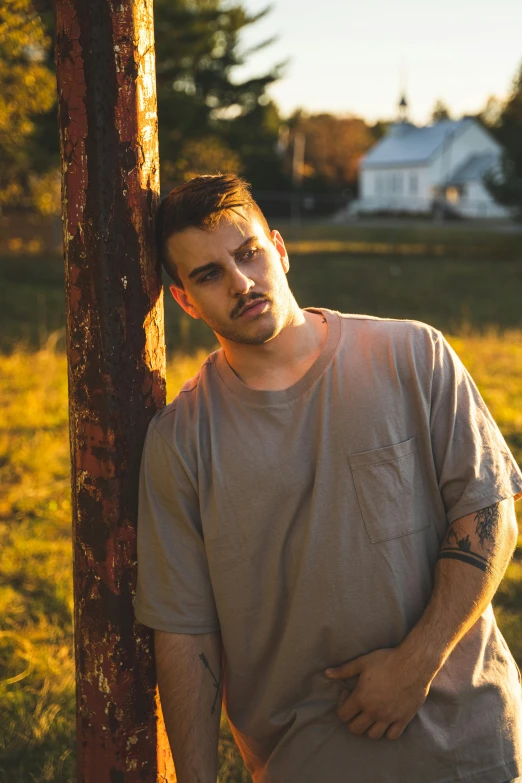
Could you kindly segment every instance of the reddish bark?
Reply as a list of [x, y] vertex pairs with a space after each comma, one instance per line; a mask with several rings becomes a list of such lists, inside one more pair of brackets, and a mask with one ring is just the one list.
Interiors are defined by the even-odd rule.
[[73, 505], [75, 613], [75, 645], [77, 675], [78, 780], [84, 783], [109, 783], [176, 780], [157, 698], [151, 632], [135, 623], [132, 604], [135, 587], [137, 491], [141, 452], [148, 421], [165, 402], [165, 363], [161, 277], [153, 249], [153, 216], [159, 189], [152, 0], [55, 0], [56, 49], [63, 184], [63, 219], [64, 231]]

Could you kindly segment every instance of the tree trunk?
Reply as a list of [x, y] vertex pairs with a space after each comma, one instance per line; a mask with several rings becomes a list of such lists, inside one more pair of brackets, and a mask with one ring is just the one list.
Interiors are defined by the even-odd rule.
[[137, 496], [140, 458], [148, 421], [165, 403], [165, 359], [161, 276], [154, 252], [153, 221], [159, 190], [156, 100], [152, 0], [55, 0], [56, 54], [63, 189], [63, 207], [73, 511], [78, 780], [84, 783], [113, 783], [176, 780], [157, 696], [151, 632], [135, 622], [132, 603], [135, 589]]

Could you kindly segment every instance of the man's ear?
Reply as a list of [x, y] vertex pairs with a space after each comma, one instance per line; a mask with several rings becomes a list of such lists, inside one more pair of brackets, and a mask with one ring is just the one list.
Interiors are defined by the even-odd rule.
[[201, 319], [201, 315], [195, 306], [193, 305], [184, 289], [179, 287], [172, 283], [169, 287], [170, 292], [175, 300], [185, 312], [195, 319]]
[[277, 251], [279, 255], [285, 274], [287, 274], [289, 270], [289, 260], [287, 251], [285, 246], [284, 241], [281, 235], [278, 230], [272, 230], [271, 233], [272, 240]]

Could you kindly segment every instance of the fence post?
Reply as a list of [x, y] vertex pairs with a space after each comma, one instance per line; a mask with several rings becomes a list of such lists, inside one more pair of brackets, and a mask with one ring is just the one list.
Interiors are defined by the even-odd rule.
[[159, 190], [155, 72], [152, 0], [54, 0], [56, 29], [56, 55], [62, 171], [71, 462], [72, 471], [78, 779], [82, 783], [125, 783], [176, 780], [157, 697], [151, 633], [134, 622], [132, 602], [135, 587], [137, 491], [141, 450], [149, 419], [165, 402], [165, 360], [161, 277], [153, 248], [153, 217]]

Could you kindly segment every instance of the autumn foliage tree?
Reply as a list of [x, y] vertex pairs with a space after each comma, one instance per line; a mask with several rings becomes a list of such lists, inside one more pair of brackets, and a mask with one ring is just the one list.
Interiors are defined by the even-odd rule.
[[[276, 150], [280, 121], [277, 108], [267, 95], [267, 89], [280, 75], [281, 65], [254, 78], [238, 80], [235, 75], [254, 51], [269, 45], [269, 40], [262, 41], [252, 50], [244, 49], [241, 42], [242, 32], [262, 18], [269, 9], [251, 14], [238, 2], [230, 4], [223, 0], [154, 0], [158, 110], [162, 185], [172, 185], [200, 173], [219, 170], [242, 173], [258, 187], [277, 186], [281, 166]], [[60, 211], [60, 185], [53, 46], [54, 37], [52, 0], [1, 0], [0, 5], [0, 205], [32, 204], [44, 212]]]
[[[325, 113], [313, 115], [297, 114], [291, 122], [292, 134], [299, 132], [305, 135], [304, 187], [319, 190], [336, 190], [347, 188], [354, 190], [357, 186], [359, 161], [374, 143], [375, 139], [370, 128], [362, 119], [355, 117], [340, 117]], [[291, 145], [288, 153], [291, 155]]]
[[46, 53], [52, 45], [43, 23], [30, 0], [2, 0], [0, 7], [0, 208], [25, 205], [31, 198], [42, 201], [43, 212], [46, 206], [46, 178], [49, 163], [42, 156], [38, 141], [38, 119], [55, 105], [55, 78], [46, 63]]

